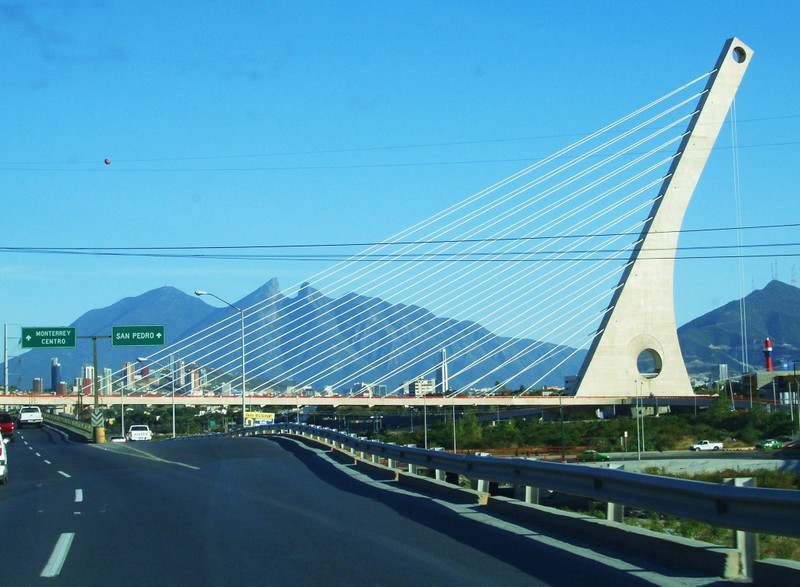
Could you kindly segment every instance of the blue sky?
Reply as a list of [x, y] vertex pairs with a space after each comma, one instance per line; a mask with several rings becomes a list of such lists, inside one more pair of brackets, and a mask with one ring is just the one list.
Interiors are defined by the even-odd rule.
[[[799, 243], [800, 202], [796, 187], [800, 180], [800, 66], [797, 53], [800, 6], [793, 2], [312, 2], [140, 2], [1, 2], [0, 7], [0, 67], [4, 97], [0, 151], [0, 191], [4, 203], [0, 260], [0, 321], [13, 326], [65, 326], [87, 311], [169, 284], [188, 293], [201, 288], [234, 302], [276, 276], [287, 295], [328, 265], [316, 262], [45, 254], [7, 250], [45, 247], [228, 247], [381, 241], [711, 69], [726, 39], [736, 35], [756, 51], [736, 101], [741, 225], [785, 225], [777, 230], [744, 232], [745, 245]], [[742, 272], [733, 259], [683, 260], [676, 264], [676, 316], [679, 325], [776, 279], [794, 284], [798, 247], [777, 246], [746, 250], [766, 257], [745, 259]], [[685, 217], [685, 230], [737, 226], [730, 128], [727, 124]]]

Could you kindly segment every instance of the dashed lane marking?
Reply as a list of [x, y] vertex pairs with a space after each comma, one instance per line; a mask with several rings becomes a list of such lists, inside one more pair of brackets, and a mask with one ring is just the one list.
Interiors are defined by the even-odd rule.
[[55, 577], [59, 575], [70, 549], [74, 537], [74, 533], [62, 533], [59, 538], [48, 561], [40, 575], [42, 577]]

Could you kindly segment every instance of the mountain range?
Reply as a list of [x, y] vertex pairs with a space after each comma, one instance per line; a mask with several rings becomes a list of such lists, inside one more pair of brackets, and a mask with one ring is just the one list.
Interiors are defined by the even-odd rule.
[[[306, 283], [293, 298], [283, 295], [275, 278], [234, 304], [242, 309], [260, 305], [257, 313], [248, 316], [247, 323], [248, 334], [246, 348], [261, 348], [262, 360], [282, 356], [276, 370], [294, 373], [299, 380], [311, 374], [304, 373], [303, 361], [313, 352], [302, 336], [289, 336], [290, 324], [297, 320], [306, 325], [323, 324], [333, 332], [329, 343], [339, 349], [313, 368], [318, 372], [346, 357], [359, 357], [344, 371], [333, 372], [331, 377], [340, 380], [362, 368], [357, 381], [371, 381], [381, 373], [403, 365], [414, 353], [408, 351], [381, 363], [388, 350], [401, 348], [421, 332], [422, 327], [412, 325], [422, 316], [426, 332], [437, 332], [432, 348], [459, 332], [460, 343], [447, 345], [450, 357], [473, 343], [472, 351], [449, 364], [450, 373], [455, 373], [478, 357], [492, 357], [480, 366], [483, 373], [498, 369], [475, 386], [488, 386], [524, 371], [524, 376], [508, 385], [515, 389], [543, 376], [543, 385], [563, 385], [564, 377], [578, 372], [586, 352], [580, 351], [562, 364], [558, 363], [565, 353], [541, 361], [532, 370], [527, 367], [558, 347], [546, 341], [503, 366], [507, 360], [533, 343], [529, 340], [485, 336], [489, 332], [477, 323], [435, 316], [423, 308], [392, 303], [351, 293], [332, 301]], [[679, 327], [678, 334], [688, 371], [694, 377], [717, 379], [720, 364], [729, 364], [731, 374], [741, 372], [743, 338], [747, 345], [749, 363], [758, 367], [764, 363], [761, 354], [765, 337], [771, 337], [777, 366], [800, 357], [800, 333], [797, 328], [800, 311], [800, 288], [772, 280], [767, 286], [744, 297], [746, 331], [741, 328], [740, 300], [734, 300]], [[79, 337], [109, 335], [113, 326], [164, 324], [168, 344], [174, 343], [213, 325], [232, 314], [231, 308], [214, 306], [168, 285], [86, 313], [73, 322]], [[74, 349], [32, 349], [9, 361], [9, 385], [24, 389], [30, 388], [33, 377], [41, 377], [49, 389], [51, 357], [59, 359], [63, 381], [72, 382], [79, 376], [83, 365], [92, 364], [92, 343], [79, 341]], [[115, 370], [153, 348], [113, 347], [107, 339], [98, 338], [98, 365]], [[421, 369], [429, 369], [439, 360], [434, 352], [426, 361], [398, 371], [393, 386], [417, 376]], [[363, 352], [373, 341], [383, 337], [390, 342], [382, 351]], [[379, 328], [365, 328], [364, 324], [387, 324]], [[510, 343], [506, 349], [498, 350], [505, 341]], [[330, 382], [323, 379], [314, 384], [323, 385]], [[267, 323], [269, 328], [257, 329]]]
[[[689, 374], [710, 376], [713, 380], [719, 378], [719, 364], [728, 364], [731, 375], [741, 372], [743, 340], [747, 355], [746, 362], [753, 368], [758, 369], [764, 366], [763, 348], [765, 339], [769, 337], [772, 343], [774, 368], [792, 370], [792, 359], [800, 361], [800, 289], [774, 279], [762, 289], [753, 291], [743, 298], [743, 305], [736, 299], [681, 326], [678, 330], [679, 340]], [[742, 329], [742, 312], [746, 317], [745, 323], [746, 329]]]

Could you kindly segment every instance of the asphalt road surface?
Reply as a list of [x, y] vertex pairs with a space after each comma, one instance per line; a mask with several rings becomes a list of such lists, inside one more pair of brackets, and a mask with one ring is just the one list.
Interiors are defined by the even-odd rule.
[[472, 506], [450, 504], [406, 491], [393, 482], [370, 479], [323, 453], [287, 438], [237, 438], [211, 437], [170, 441], [96, 445], [71, 442], [61, 433], [48, 427], [19, 431], [16, 443], [10, 445], [10, 483], [0, 487], [0, 583], [4, 585], [240, 586], [299, 585], [402, 586], [463, 585], [724, 585], [724, 581], [661, 568], [614, 553], [491, 518]]

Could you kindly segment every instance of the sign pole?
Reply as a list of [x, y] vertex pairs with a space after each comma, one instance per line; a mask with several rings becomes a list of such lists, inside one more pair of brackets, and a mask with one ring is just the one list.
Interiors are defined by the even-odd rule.
[[111, 338], [111, 336], [94, 336], [77, 336], [77, 338], [91, 338], [93, 346], [93, 370], [94, 398], [91, 419], [93, 430], [93, 442], [100, 444], [106, 441], [104, 424], [102, 415], [99, 408], [99, 383], [98, 370], [97, 347], [97, 338]]

